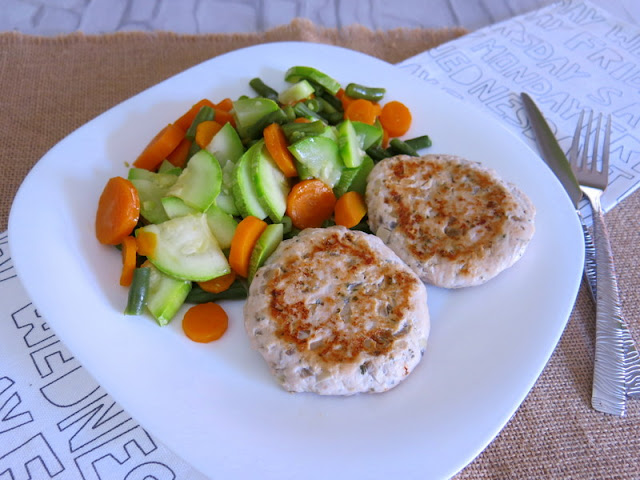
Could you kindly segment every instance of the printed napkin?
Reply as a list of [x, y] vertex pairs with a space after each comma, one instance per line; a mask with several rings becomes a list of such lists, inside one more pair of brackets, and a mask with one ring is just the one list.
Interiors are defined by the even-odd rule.
[[398, 64], [398, 69], [423, 80], [426, 84], [438, 87], [469, 104], [474, 104], [498, 118], [505, 125], [523, 138], [537, 151], [534, 141], [535, 137], [520, 98], [520, 91], [529, 93], [542, 111], [564, 150], [568, 153], [580, 112], [585, 108], [612, 117], [610, 172], [609, 185], [602, 199], [603, 208], [608, 211], [635, 190], [640, 183], [640, 104], [638, 93], [640, 86], [640, 65], [637, 60], [640, 53], [640, 27], [619, 20], [587, 1], [566, 0], [482, 29], [407, 59]]

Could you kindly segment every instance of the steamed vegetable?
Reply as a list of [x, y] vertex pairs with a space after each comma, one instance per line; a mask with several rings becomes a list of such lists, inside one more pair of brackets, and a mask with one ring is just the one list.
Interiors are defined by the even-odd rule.
[[386, 88], [350, 83], [343, 89], [338, 81], [326, 73], [309, 66], [293, 66], [283, 74], [287, 85], [278, 91], [256, 76], [247, 83], [255, 95], [221, 99], [217, 103], [204, 97], [192, 105], [179, 118], [163, 127], [136, 158], [126, 177], [110, 178], [99, 201], [96, 216], [96, 236], [101, 243], [120, 246], [123, 262], [120, 283], [130, 289], [125, 313], [134, 316], [148, 311], [160, 325], [167, 325], [186, 302], [207, 305], [189, 310], [182, 321], [186, 336], [202, 343], [221, 336], [228, 321], [214, 301], [246, 297], [248, 284], [284, 239], [290, 238], [302, 230], [335, 224], [368, 232], [365, 195], [367, 177], [377, 161], [399, 153], [413, 155], [432, 144], [427, 135], [410, 139], [399, 139], [411, 128], [411, 111], [400, 101], [385, 102]]

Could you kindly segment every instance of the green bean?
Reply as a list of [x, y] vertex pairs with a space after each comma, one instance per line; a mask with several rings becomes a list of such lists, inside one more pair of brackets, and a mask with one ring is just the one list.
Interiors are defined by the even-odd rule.
[[314, 112], [320, 112], [321, 108], [319, 101], [317, 99], [313, 98], [314, 99], [309, 99], [304, 102], [307, 107]]
[[336, 111], [343, 112], [343, 105], [341, 100], [337, 97], [326, 91], [321, 92], [316, 94], [316, 98], [320, 98], [332, 106]]
[[265, 115], [257, 121], [252, 125], [248, 126], [246, 130], [246, 135], [248, 139], [253, 139], [257, 138], [261, 136], [264, 129], [265, 128], [272, 123], [277, 123], [282, 124], [288, 121], [287, 115], [282, 109], [278, 109]]
[[189, 159], [199, 151], [201, 150], [200, 146], [194, 141], [192, 141], [187, 155], [187, 159]]
[[249, 84], [258, 95], [278, 102], [278, 92], [264, 83], [260, 78], [256, 77], [251, 80]]
[[333, 113], [337, 112], [336, 108], [330, 103], [328, 101], [321, 97], [316, 97], [315, 100], [318, 104], [319, 105], [319, 109], [318, 111], [322, 113]]
[[292, 141], [292, 137], [295, 134], [299, 134], [303, 137], [322, 134], [325, 130], [326, 126], [322, 121], [315, 121], [308, 123], [298, 123], [292, 122], [283, 124], [282, 128], [289, 141]]
[[381, 101], [387, 90], [384, 88], [369, 87], [354, 83], [349, 83], [345, 90], [346, 95], [352, 98], [369, 100], [375, 102]]
[[124, 313], [127, 315], [140, 315], [145, 307], [149, 288], [149, 282], [151, 270], [145, 267], [139, 267], [134, 270], [132, 282], [129, 288], [128, 297], [128, 301]]
[[415, 149], [405, 142], [398, 138], [394, 138], [389, 141], [391, 151], [397, 154], [403, 154], [411, 156], [419, 156]]
[[312, 110], [303, 102], [299, 102], [293, 106], [295, 112], [298, 117], [311, 117], [321, 121], [327, 123], [327, 121], [323, 116]]
[[389, 157], [394, 155], [387, 149], [385, 149], [378, 145], [373, 145], [366, 150], [367, 155], [369, 155], [373, 161], [377, 163], [385, 158]]
[[331, 125], [336, 125], [342, 121], [343, 119], [343, 113], [341, 112], [332, 112], [334, 113], [329, 113], [325, 114], [327, 122]]
[[195, 138], [197, 126], [204, 121], [209, 121], [215, 119], [215, 110], [209, 106], [205, 105], [206, 106], [201, 107], [195, 117], [190, 126], [185, 134], [185, 138], [186, 138], [193, 142]]
[[283, 233], [285, 234], [289, 233], [292, 229], [293, 228], [292, 221], [290, 217], [286, 215], [285, 214], [282, 218], [281, 222], [283, 225]]
[[432, 146], [432, 141], [428, 135], [422, 135], [424, 136], [417, 137], [410, 139], [405, 140], [404, 142], [417, 151]]
[[356, 230], [371, 234], [373, 233], [370, 228], [366, 219], [363, 219], [362, 221], [353, 227], [351, 227], [352, 230]]
[[289, 105], [287, 105], [282, 107], [282, 109], [286, 116], [288, 122], [293, 122], [296, 118], [295, 110], [294, 110], [293, 106]]
[[192, 288], [185, 300], [185, 303], [196, 303], [194, 304], [223, 300], [232, 300], [243, 299], [247, 297], [247, 287], [244, 281], [236, 279], [229, 289], [219, 293], [211, 293], [204, 290], [196, 283], [194, 283]]

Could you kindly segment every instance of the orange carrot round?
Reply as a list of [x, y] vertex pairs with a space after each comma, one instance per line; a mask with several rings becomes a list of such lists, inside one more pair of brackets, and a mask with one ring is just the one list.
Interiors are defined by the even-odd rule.
[[232, 269], [239, 275], [246, 278], [248, 275], [249, 266], [251, 254], [258, 239], [267, 226], [266, 222], [254, 216], [248, 216], [239, 222], [231, 242], [229, 257], [229, 263]]
[[222, 109], [216, 108], [215, 111], [215, 121], [222, 125], [226, 123], [231, 123], [235, 128], [235, 120], [232, 114], [231, 113], [227, 111]]
[[203, 106], [208, 106], [212, 108], [217, 107], [211, 101], [205, 98], [206, 99], [202, 99], [196, 103], [184, 114], [177, 120], [173, 123], [179, 127], [185, 132], [188, 130], [191, 125], [197, 114]]
[[212, 120], [210, 121], [205, 121], [201, 122], [197, 125], [196, 130], [195, 141], [198, 146], [203, 149], [210, 143], [213, 137], [222, 127], [222, 125], [216, 121]]
[[263, 134], [266, 148], [280, 169], [287, 178], [295, 177], [298, 175], [293, 156], [288, 149], [288, 143], [285, 135], [280, 125], [276, 123], [272, 123], [263, 130]]
[[126, 236], [121, 243], [121, 248], [123, 265], [120, 280], [120, 286], [130, 286], [132, 282], [134, 271], [136, 267], [137, 251], [137, 245], [135, 237], [131, 236]]
[[207, 343], [219, 339], [226, 331], [228, 327], [228, 316], [222, 307], [215, 303], [209, 302], [195, 305], [188, 309], [183, 317], [182, 326], [183, 330], [187, 337], [196, 342], [203, 343]]
[[288, 196], [286, 213], [291, 219], [294, 226], [300, 229], [321, 227], [323, 222], [332, 216], [336, 202], [336, 198], [331, 188], [319, 179], [308, 179], [300, 182], [293, 186]]
[[172, 164], [177, 167], [183, 168], [186, 164], [186, 163], [191, 146], [191, 142], [188, 138], [183, 138], [176, 148], [168, 155], [166, 159]]
[[365, 99], [356, 99], [349, 102], [345, 110], [344, 118], [354, 121], [358, 121], [372, 125], [374, 124], [377, 117], [377, 110], [373, 102]]
[[305, 117], [296, 117], [293, 122], [296, 123], [312, 123], [310, 122], [312, 121]]
[[99, 242], [103, 244], [116, 245], [120, 244], [125, 237], [131, 234], [137, 224], [140, 213], [140, 200], [136, 189], [130, 181], [121, 177], [112, 177], [107, 183], [99, 199], [95, 222], [96, 236]]
[[366, 204], [362, 195], [355, 191], [348, 191], [338, 199], [335, 206], [334, 217], [336, 224], [351, 228], [355, 226], [363, 219], [367, 212]]
[[232, 270], [231, 272], [225, 275], [220, 276], [207, 281], [197, 282], [200, 287], [205, 291], [211, 293], [220, 293], [229, 289], [234, 282], [236, 278], [236, 273]]
[[380, 122], [391, 137], [397, 137], [405, 134], [411, 126], [412, 118], [410, 111], [403, 103], [396, 101], [392, 101], [385, 104], [382, 108], [380, 116]]
[[229, 98], [225, 98], [215, 105], [215, 109], [218, 110], [222, 110], [228, 112], [232, 111], [233, 105], [233, 101]]
[[143, 229], [139, 229], [136, 234], [137, 253], [145, 257], [153, 256], [157, 243], [157, 235], [153, 232], [147, 231]]
[[158, 166], [180, 143], [184, 137], [185, 133], [181, 128], [174, 124], [170, 124], [165, 127], [153, 138], [134, 162], [135, 167], [154, 171]]

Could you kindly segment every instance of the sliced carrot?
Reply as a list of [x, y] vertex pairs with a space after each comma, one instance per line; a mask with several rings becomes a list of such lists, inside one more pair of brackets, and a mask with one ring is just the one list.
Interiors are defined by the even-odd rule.
[[411, 126], [412, 118], [410, 111], [403, 103], [396, 101], [392, 101], [387, 103], [382, 107], [382, 111], [380, 115], [380, 122], [385, 130], [387, 131], [390, 137], [397, 137], [405, 134]]
[[229, 257], [229, 263], [232, 269], [239, 275], [246, 278], [248, 276], [249, 264], [252, 251], [258, 239], [267, 226], [266, 222], [253, 216], [248, 216], [239, 222], [231, 242]]
[[298, 173], [295, 164], [294, 157], [288, 149], [288, 141], [280, 125], [276, 123], [272, 123], [263, 130], [263, 134], [266, 148], [280, 169], [287, 178], [297, 177]]
[[222, 110], [228, 112], [232, 111], [233, 105], [233, 101], [229, 98], [225, 98], [217, 104], [215, 105], [215, 109], [218, 110]]
[[198, 146], [203, 149], [210, 143], [213, 137], [222, 127], [222, 125], [216, 121], [212, 120], [213, 121], [205, 121], [201, 122], [197, 125], [196, 130], [195, 141]]
[[137, 245], [135, 237], [131, 236], [126, 236], [121, 243], [123, 265], [120, 280], [120, 286], [130, 286], [132, 282], [134, 271], [136, 267], [137, 249]]
[[346, 95], [345, 91], [342, 88], [337, 91], [336, 97], [341, 101], [344, 112], [345, 111], [350, 103], [354, 101], [355, 99]]
[[201, 282], [197, 282], [200, 287], [205, 291], [211, 293], [220, 293], [229, 289], [234, 282], [236, 278], [236, 273], [232, 270], [229, 274], [223, 275], [210, 280]]
[[153, 256], [157, 243], [157, 236], [155, 233], [147, 231], [143, 229], [139, 229], [136, 236], [137, 250], [139, 255], [147, 257]]
[[165, 127], [153, 138], [134, 162], [135, 167], [154, 171], [158, 166], [180, 143], [184, 137], [185, 131], [175, 124], [170, 124]]
[[186, 164], [188, 156], [191, 146], [191, 142], [188, 138], [183, 138], [176, 148], [168, 155], [166, 159], [172, 164], [177, 167], [183, 168]]
[[215, 109], [215, 105], [210, 100], [206, 99], [202, 99], [196, 103], [184, 114], [177, 120], [174, 123], [186, 132], [189, 128], [200, 109], [204, 106], [208, 106]]
[[131, 234], [138, 222], [140, 213], [140, 200], [136, 189], [130, 181], [121, 177], [114, 177], [109, 179], [99, 199], [95, 222], [96, 236], [100, 244], [119, 245], [125, 237]]
[[382, 146], [383, 148], [387, 148], [389, 144], [389, 134], [386, 129], [383, 128], [382, 131], [383, 131], [382, 140]]
[[222, 125], [226, 124], [227, 123], [231, 123], [231, 125], [235, 127], [235, 120], [232, 114], [224, 110], [217, 108], [215, 110], [215, 121]]
[[345, 118], [354, 121], [358, 121], [372, 125], [374, 124], [377, 117], [376, 108], [371, 101], [364, 99], [355, 99], [348, 104], [345, 110]]
[[355, 191], [348, 191], [338, 199], [335, 206], [334, 217], [336, 224], [351, 228], [355, 226], [363, 219], [367, 212], [366, 204], [362, 195]]
[[212, 302], [208, 302], [194, 305], [185, 312], [182, 323], [183, 330], [187, 337], [196, 342], [203, 343], [208, 343], [221, 338], [228, 328], [228, 316], [221, 306]]
[[336, 202], [336, 198], [331, 188], [319, 179], [308, 179], [300, 182], [293, 186], [287, 198], [287, 214], [291, 219], [294, 226], [300, 229], [321, 227], [323, 222], [332, 216]]

